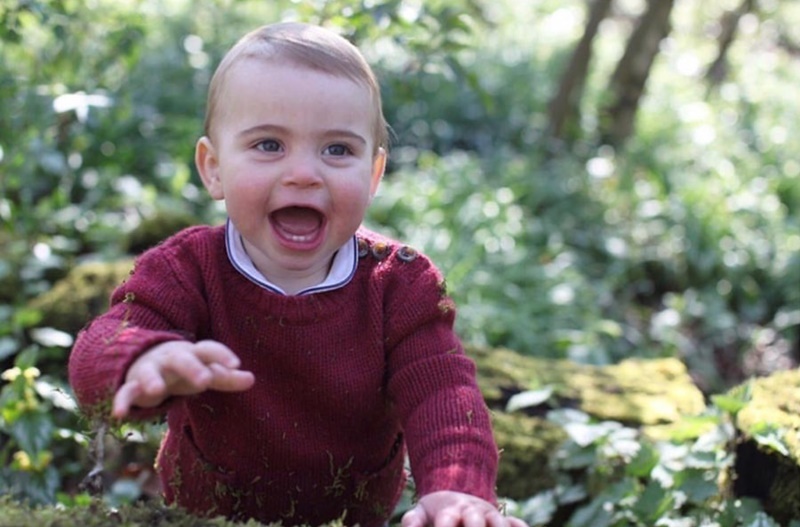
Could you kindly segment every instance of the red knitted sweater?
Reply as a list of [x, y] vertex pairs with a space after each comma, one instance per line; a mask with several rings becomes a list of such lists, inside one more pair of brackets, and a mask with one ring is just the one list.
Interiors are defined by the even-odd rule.
[[113, 293], [111, 309], [80, 333], [69, 362], [70, 382], [84, 410], [106, 408], [134, 358], [154, 345], [172, 339], [212, 339], [225, 343], [240, 356], [242, 368], [253, 372], [257, 381], [251, 390], [234, 394], [210, 391], [195, 396], [174, 398], [155, 410], [138, 412], [139, 420], [167, 413], [168, 428], [157, 461], [166, 499], [199, 514], [316, 525], [343, 516], [346, 524], [381, 525], [395, 508], [404, 484], [403, 456], [406, 446], [419, 496], [441, 489], [466, 492], [494, 502], [497, 453], [486, 408], [476, 384], [474, 363], [466, 356], [452, 328], [456, 310], [444, 291], [442, 276], [427, 258], [365, 229], [359, 230], [359, 261], [353, 280], [341, 289], [308, 295], [284, 296], [256, 286], [232, 266], [226, 253], [223, 227], [194, 227], [181, 232], [140, 257], [130, 278]]

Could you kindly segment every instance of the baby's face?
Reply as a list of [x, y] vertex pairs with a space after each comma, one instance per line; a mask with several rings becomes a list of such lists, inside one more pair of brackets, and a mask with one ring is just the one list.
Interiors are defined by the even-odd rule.
[[[326, 276], [333, 255], [354, 233], [361, 223], [383, 172], [385, 154], [376, 148], [373, 130], [374, 118], [369, 90], [354, 81], [286, 63], [245, 59], [230, 69], [217, 108], [213, 137], [205, 146], [198, 144], [198, 167], [213, 198], [225, 200], [229, 217], [243, 237], [246, 250], [256, 266], [266, 277], [289, 292], [318, 283]], [[204, 147], [209, 155], [201, 154]]]

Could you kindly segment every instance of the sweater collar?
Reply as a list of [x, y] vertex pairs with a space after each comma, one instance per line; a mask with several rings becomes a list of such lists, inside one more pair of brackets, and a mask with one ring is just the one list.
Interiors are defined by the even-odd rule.
[[[296, 295], [306, 295], [334, 290], [345, 286], [351, 281], [356, 271], [358, 260], [358, 246], [355, 234], [335, 253], [331, 267], [325, 279], [320, 283], [297, 292]], [[282, 295], [288, 296], [284, 290], [267, 279], [255, 266], [245, 249], [241, 235], [229, 219], [227, 221], [225, 236], [227, 255], [234, 268], [251, 281], [263, 288]]]

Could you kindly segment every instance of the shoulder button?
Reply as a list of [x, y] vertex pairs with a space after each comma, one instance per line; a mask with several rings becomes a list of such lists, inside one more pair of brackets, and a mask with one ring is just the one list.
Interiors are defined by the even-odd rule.
[[371, 246], [371, 253], [374, 258], [379, 261], [383, 260], [389, 254], [390, 248], [388, 244], [384, 242], [378, 242]]
[[362, 238], [358, 238], [357, 240], [358, 258], [364, 258], [369, 254], [370, 250], [369, 244], [366, 240]]
[[404, 246], [397, 250], [396, 254], [398, 259], [404, 262], [410, 262], [416, 259], [419, 255], [418, 251], [412, 247], [408, 246]]

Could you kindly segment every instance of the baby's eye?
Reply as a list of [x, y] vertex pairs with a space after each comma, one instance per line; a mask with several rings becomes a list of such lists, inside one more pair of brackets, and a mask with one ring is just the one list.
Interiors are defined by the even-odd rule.
[[281, 145], [276, 141], [271, 139], [267, 139], [259, 142], [254, 146], [259, 150], [265, 152], [276, 152], [280, 151]]
[[329, 155], [336, 156], [344, 156], [352, 153], [351, 149], [343, 144], [334, 144], [327, 147], [324, 151], [324, 153]]

